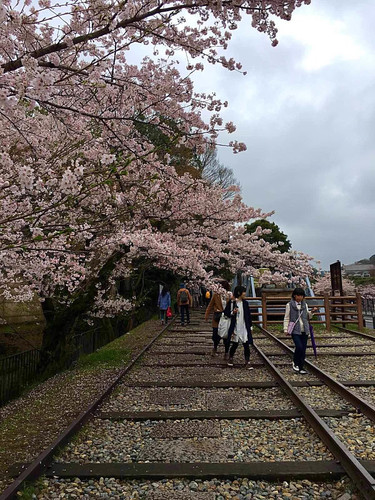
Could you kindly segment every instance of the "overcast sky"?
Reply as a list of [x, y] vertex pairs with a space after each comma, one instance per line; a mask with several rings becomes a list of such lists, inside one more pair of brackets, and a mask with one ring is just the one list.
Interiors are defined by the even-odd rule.
[[246, 143], [248, 150], [235, 156], [226, 148], [219, 151], [220, 161], [233, 169], [241, 185], [244, 199], [249, 205], [276, 212], [272, 218], [288, 236], [294, 249], [303, 251], [320, 260], [324, 269], [337, 260], [347, 264], [375, 254], [375, 36], [374, 31], [375, 1], [312, 0], [311, 5], [297, 9], [291, 22], [277, 22], [279, 29], [279, 45], [273, 49], [267, 37], [251, 28], [247, 19], [234, 34], [227, 54], [242, 62], [248, 76], [225, 70], [217, 66], [209, 67], [196, 83], [199, 90], [216, 91], [218, 96], [229, 101], [229, 106], [223, 116], [237, 125], [237, 131], [229, 137]]

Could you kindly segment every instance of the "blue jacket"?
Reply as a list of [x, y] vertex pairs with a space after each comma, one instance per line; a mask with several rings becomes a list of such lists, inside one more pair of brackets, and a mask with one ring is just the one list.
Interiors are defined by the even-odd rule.
[[167, 292], [163, 297], [161, 293], [160, 292], [158, 299], [158, 307], [162, 310], [167, 310], [167, 308], [171, 306], [171, 297], [169, 292]]

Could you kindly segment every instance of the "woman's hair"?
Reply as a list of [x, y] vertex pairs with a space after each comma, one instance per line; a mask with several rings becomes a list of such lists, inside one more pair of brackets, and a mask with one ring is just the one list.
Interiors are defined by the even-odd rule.
[[161, 293], [162, 296], [164, 297], [167, 293], [169, 291], [167, 286], [163, 286]]
[[295, 298], [296, 294], [297, 295], [305, 297], [305, 291], [301, 288], [295, 288], [292, 294], [292, 298]]
[[239, 298], [243, 292], [246, 292], [246, 288], [242, 286], [236, 286], [233, 292], [233, 294], [235, 298]]
[[230, 285], [228, 281], [224, 280], [219, 280], [218, 282], [221, 286], [223, 288], [228, 291], [230, 291]]

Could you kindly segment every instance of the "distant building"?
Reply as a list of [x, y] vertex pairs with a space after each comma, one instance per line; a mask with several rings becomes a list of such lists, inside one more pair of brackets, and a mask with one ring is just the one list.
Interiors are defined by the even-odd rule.
[[351, 264], [349, 265], [343, 265], [343, 274], [344, 274], [349, 277], [349, 276], [360, 277], [368, 277], [375, 276], [375, 265], [371, 264]]

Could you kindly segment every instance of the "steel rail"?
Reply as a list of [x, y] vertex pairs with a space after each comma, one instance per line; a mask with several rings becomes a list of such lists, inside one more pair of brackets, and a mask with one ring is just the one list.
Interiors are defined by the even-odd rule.
[[[375, 422], [375, 406], [371, 404], [356, 394], [346, 387], [340, 382], [329, 375], [328, 373], [317, 367], [309, 361], [305, 359], [305, 364], [309, 369], [313, 373], [322, 381], [335, 392], [339, 394], [370, 419]], [[294, 351], [270, 332], [261, 327], [258, 327], [262, 332], [272, 339], [286, 352], [293, 357]]]
[[370, 335], [363, 332], [352, 330], [342, 327], [335, 325], [331, 323], [331, 327], [334, 327], [338, 329], [346, 332], [351, 333], [355, 335], [360, 336], [367, 339], [374, 341], [375, 341], [375, 336]]
[[170, 324], [165, 326], [141, 351], [135, 358], [130, 361], [117, 377], [89, 407], [85, 410], [57, 437], [53, 443], [40, 453], [35, 460], [26, 467], [13, 483], [6, 488], [0, 496], [0, 500], [11, 500], [17, 497], [17, 494], [23, 486], [26, 481], [33, 481], [43, 474], [50, 465], [56, 452], [70, 440], [82, 427], [85, 423], [93, 417], [93, 413], [100, 405], [114, 390], [124, 376], [166, 330], [172, 325], [176, 318], [174, 317]]
[[366, 500], [375, 500], [375, 480], [367, 470], [334, 434], [326, 423], [322, 420], [314, 409], [298, 393], [269, 359], [256, 344], [254, 346], [259, 355], [262, 357], [267, 367], [275, 377], [281, 387], [301, 412], [303, 416], [330, 451], [341, 464], [344, 469], [356, 486], [362, 493]]

